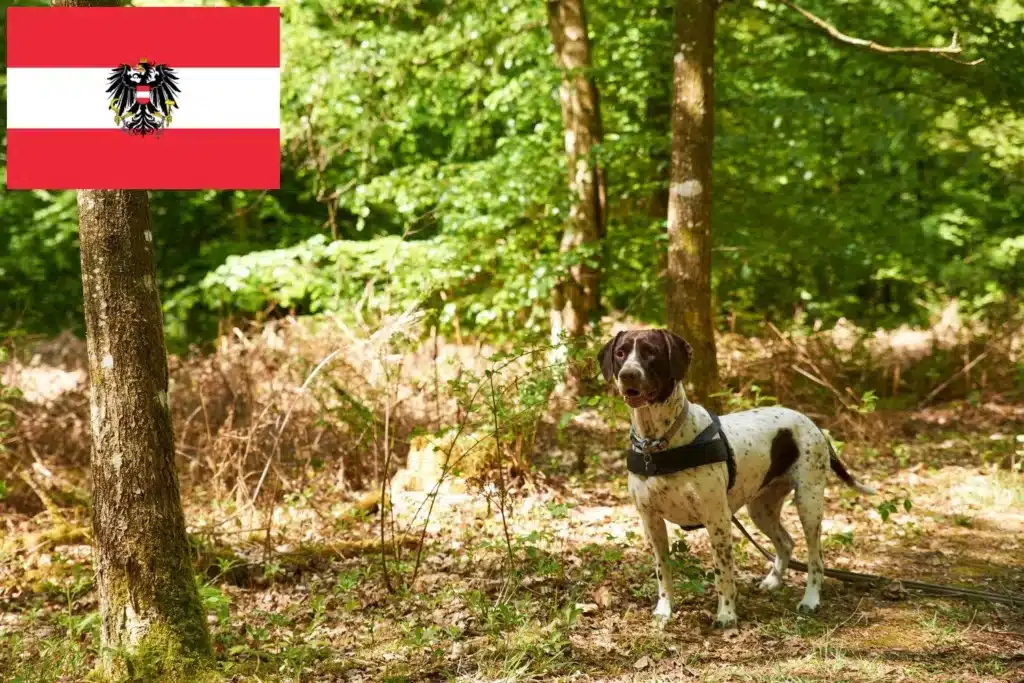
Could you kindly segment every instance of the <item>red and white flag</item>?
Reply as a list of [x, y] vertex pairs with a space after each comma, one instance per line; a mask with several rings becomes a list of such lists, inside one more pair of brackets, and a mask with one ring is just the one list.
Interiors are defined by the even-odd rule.
[[278, 189], [280, 185], [280, 15], [277, 7], [204, 7], [16, 8], [7, 9], [7, 188], [12, 189]]

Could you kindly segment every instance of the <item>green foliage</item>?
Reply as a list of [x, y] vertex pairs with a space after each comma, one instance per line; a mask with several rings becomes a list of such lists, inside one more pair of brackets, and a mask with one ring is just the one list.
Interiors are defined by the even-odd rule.
[[685, 540], [681, 538], [672, 543], [669, 560], [672, 567], [673, 576], [678, 592], [701, 594], [705, 593], [708, 587], [713, 584], [713, 577], [709, 579], [710, 572], [703, 568], [700, 560], [692, 554]]
[[846, 548], [853, 546], [854, 542], [854, 532], [852, 531], [829, 534], [825, 539], [825, 547]]
[[883, 522], [887, 521], [891, 515], [902, 507], [908, 513], [912, 508], [912, 501], [908, 498], [903, 499], [901, 503], [899, 498], [891, 498], [878, 504], [877, 508]]
[[316, 235], [293, 247], [229, 256], [224, 263], [210, 272], [197, 284], [182, 288], [165, 302], [166, 324], [170, 338], [181, 339], [193, 336], [190, 324], [207, 322], [217, 316], [238, 313], [254, 315], [275, 309], [305, 313], [340, 311], [360, 315], [371, 315], [394, 306], [403, 310], [444, 289], [452, 276], [430, 265], [446, 261], [445, 246], [435, 241], [404, 241], [397, 237], [386, 237], [371, 242], [345, 241], [328, 242], [324, 235]]
[[751, 409], [768, 405], [774, 405], [779, 401], [773, 396], [763, 394], [762, 388], [756, 384], [751, 384], [747, 390], [750, 394], [749, 398], [745, 392], [739, 393], [728, 391], [718, 392], [712, 396], [725, 400], [728, 412], [733, 412]]
[[[603, 303], [654, 323], [662, 319], [661, 288], [668, 186], [673, 4], [659, 0], [594, 2], [587, 5], [605, 137], [596, 154], [608, 170], [608, 232], [600, 253], [560, 252], [560, 231], [570, 209], [555, 66], [542, 2], [301, 0], [283, 6], [282, 189], [276, 192], [152, 192], [153, 231], [170, 341], [178, 345], [210, 338], [221, 315], [254, 316], [270, 310], [366, 312], [371, 301], [397, 308], [419, 303], [443, 326], [455, 323], [496, 336], [544, 333], [552, 285], [579, 259], [604, 260]], [[802, 4], [850, 34], [896, 45], [940, 45], [957, 30], [969, 57], [984, 56], [985, 63], [971, 68], [929, 55], [886, 55], [835, 43], [791, 10], [770, 0], [722, 4], [717, 28], [714, 287], [719, 310], [734, 313], [740, 326], [762, 319], [851, 318], [863, 325], [921, 322], [944, 297], [959, 296], [967, 313], [996, 317], [1015, 304], [1024, 280], [1024, 190], [1021, 186], [1024, 78], [1018, 68], [1023, 6], [1020, 0], [876, 0], [846, 4], [809, 0]], [[0, 326], [39, 332], [81, 327], [81, 293], [73, 193], [0, 192]]]

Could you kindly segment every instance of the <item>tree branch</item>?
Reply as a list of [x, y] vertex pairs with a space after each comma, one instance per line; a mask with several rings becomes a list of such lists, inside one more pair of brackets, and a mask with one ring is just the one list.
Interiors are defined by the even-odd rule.
[[810, 22], [824, 31], [829, 37], [838, 42], [863, 48], [880, 53], [925, 53], [934, 54], [963, 65], [974, 66], [982, 63], [984, 59], [969, 61], [955, 59], [952, 55], [962, 54], [962, 49], [958, 42], [958, 36], [954, 31], [950, 45], [943, 47], [926, 47], [922, 46], [902, 47], [895, 47], [883, 45], [876, 42], [851, 36], [843, 33], [832, 24], [804, 9], [789, 0], [777, 0], [783, 5], [797, 12]]

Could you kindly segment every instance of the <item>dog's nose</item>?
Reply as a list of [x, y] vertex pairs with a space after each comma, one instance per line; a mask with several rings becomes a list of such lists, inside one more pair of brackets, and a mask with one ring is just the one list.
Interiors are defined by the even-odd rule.
[[619, 374], [619, 379], [622, 384], [627, 385], [633, 385], [639, 383], [642, 379], [642, 374], [640, 368], [635, 365], [628, 365], [621, 370]]

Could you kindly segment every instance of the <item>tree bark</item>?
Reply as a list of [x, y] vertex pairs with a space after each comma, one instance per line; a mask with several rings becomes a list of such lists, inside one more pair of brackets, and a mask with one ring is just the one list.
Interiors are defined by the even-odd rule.
[[693, 347], [694, 357], [690, 367], [690, 381], [695, 400], [704, 404], [717, 389], [718, 378], [711, 296], [711, 257], [712, 153], [714, 129], [714, 78], [715, 0], [678, 0], [676, 5], [672, 116], [672, 154], [668, 211], [667, 320], [669, 329], [685, 338]]
[[[122, 664], [155, 668], [180, 667], [183, 662], [200, 662], [211, 654], [205, 616], [193, 575], [174, 460], [174, 441], [168, 394], [168, 369], [159, 296], [156, 285], [148, 196], [145, 191], [85, 191], [78, 192], [82, 276], [89, 362], [92, 455], [93, 537], [105, 670], [111, 674]], [[128, 655], [123, 662], [113, 659], [117, 651]]]
[[[590, 46], [583, 0], [547, 0], [547, 9], [556, 62], [562, 71], [560, 94], [568, 172], [568, 184], [573, 197], [569, 218], [565, 226], [560, 248], [563, 253], [580, 251], [588, 263], [582, 262], [570, 267], [568, 276], [554, 290], [551, 303], [551, 331], [554, 345], [563, 331], [571, 338], [582, 337], [599, 314], [600, 265], [590, 265], [595, 262], [600, 263], [600, 243], [605, 231], [605, 176], [593, 153], [603, 137], [597, 87], [588, 72], [591, 66]], [[578, 380], [570, 366], [570, 380]]]

